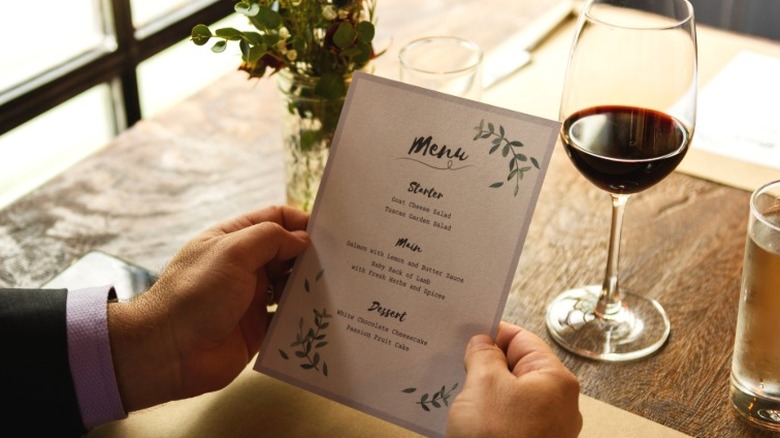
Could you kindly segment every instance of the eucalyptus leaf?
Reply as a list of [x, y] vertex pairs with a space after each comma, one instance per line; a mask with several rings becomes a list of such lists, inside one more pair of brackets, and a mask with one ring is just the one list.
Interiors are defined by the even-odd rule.
[[232, 41], [236, 41], [241, 40], [243, 36], [242, 32], [234, 28], [228, 27], [224, 28], [216, 29], [215, 34], [216, 36], [227, 39]]
[[355, 28], [348, 21], [342, 21], [339, 25], [336, 31], [333, 36], [333, 41], [336, 46], [342, 49], [352, 46], [355, 39], [357, 35]]
[[224, 40], [219, 40], [211, 48], [212, 52], [217, 53], [221, 53], [225, 51], [227, 44], [228, 43]]
[[412, 393], [416, 391], [417, 389], [418, 388], [411, 387], [410, 388], [406, 388], [401, 391], [404, 393]]
[[288, 357], [287, 353], [280, 349], [278, 350], [282, 358], [286, 360], [289, 360], [289, 355]]
[[249, 45], [245, 40], [241, 40], [239, 43], [239, 47], [242, 54], [242, 60], [248, 62], [250, 46]]
[[263, 35], [257, 32], [252, 31], [243, 32], [243, 37], [246, 41], [254, 46], [260, 45], [264, 43]]
[[356, 27], [360, 41], [366, 43], [370, 43], [373, 39], [375, 35], [375, 26], [371, 22], [367, 21], [360, 21], [356, 26]]
[[239, 13], [246, 16], [252, 17], [258, 14], [260, 7], [257, 3], [248, 3], [243, 1], [238, 3], [234, 6], [234, 10]]
[[264, 5], [258, 5], [259, 10], [255, 17], [261, 25], [269, 29], [275, 29], [279, 27], [282, 22], [282, 18], [277, 12], [273, 10], [269, 7]]
[[202, 24], [197, 24], [199, 25], [194, 26], [191, 32], [191, 38], [194, 43], [199, 46], [205, 45], [209, 40], [211, 38], [212, 34], [210, 30], [207, 26]]

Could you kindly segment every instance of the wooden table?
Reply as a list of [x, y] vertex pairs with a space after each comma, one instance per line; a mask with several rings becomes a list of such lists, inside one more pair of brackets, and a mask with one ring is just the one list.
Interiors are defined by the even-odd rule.
[[[180, 246], [210, 224], [259, 206], [284, 202], [280, 126], [281, 104], [273, 81], [248, 82], [239, 72], [232, 73], [158, 117], [140, 122], [98, 153], [76, 165], [42, 187], [0, 211], [0, 286], [37, 286], [76, 257], [91, 249], [102, 249], [158, 271]], [[621, 267], [623, 287], [657, 298], [668, 312], [673, 327], [669, 342], [658, 354], [646, 359], [617, 365], [584, 360], [557, 349], [560, 358], [579, 377], [584, 394], [690, 435], [705, 437], [764, 436], [738, 419], [728, 402], [728, 382], [747, 219], [748, 192], [676, 172], [655, 187], [632, 198], [626, 211]], [[552, 343], [544, 327], [545, 305], [559, 292], [579, 284], [600, 282], [605, 263], [610, 211], [608, 197], [580, 176], [559, 147], [554, 153], [505, 310], [504, 319], [523, 325]], [[466, 0], [453, 4], [442, 1], [380, 0], [380, 29], [392, 30], [393, 42], [387, 54], [376, 62], [376, 74], [397, 78], [396, 50], [413, 37], [436, 33], [456, 33], [476, 39], [488, 49], [501, 40], [502, 33], [523, 23], [497, 11], [515, 9], [510, 0]], [[485, 101], [550, 118], [556, 118], [562, 75], [573, 26], [569, 21], [534, 54], [534, 63], [484, 95]], [[301, 402], [303, 395], [274, 382], [252, 383], [260, 377], [241, 375], [244, 385], [208, 395], [197, 414], [201, 426], [219, 413], [238, 423], [256, 417], [256, 407], [229, 402], [240, 393], [257, 401], [269, 418], [291, 415], [289, 405]], [[780, 55], [780, 45], [708, 29], [700, 29], [701, 83], [706, 83], [741, 47]], [[133, 435], [121, 426], [95, 431], [99, 435]], [[338, 421], [340, 412], [330, 406], [317, 415]], [[344, 423], [340, 435], [359, 436], [348, 423]], [[280, 399], [261, 401], [269, 386]], [[187, 431], [158, 430], [161, 436]], [[164, 409], [148, 415], [165, 417]]]

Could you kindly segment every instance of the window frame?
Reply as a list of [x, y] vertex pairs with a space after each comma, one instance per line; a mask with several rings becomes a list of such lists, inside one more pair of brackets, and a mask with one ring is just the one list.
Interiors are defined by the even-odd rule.
[[104, 22], [109, 34], [116, 37], [116, 48], [96, 47], [17, 86], [0, 93], [0, 135], [5, 133], [89, 89], [105, 82], [111, 86], [114, 130], [117, 134], [143, 118], [139, 96], [137, 70], [139, 63], [189, 37], [192, 27], [199, 23], [212, 24], [234, 13], [233, 3], [222, 0], [204, 0], [196, 1], [168, 15], [137, 29], [133, 26], [130, 0], [105, 0], [100, 4], [104, 11]]

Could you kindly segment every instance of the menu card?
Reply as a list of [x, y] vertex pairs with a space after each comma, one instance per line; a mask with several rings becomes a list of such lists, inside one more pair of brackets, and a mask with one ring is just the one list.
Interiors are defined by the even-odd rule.
[[533, 212], [558, 133], [558, 123], [364, 74], [356, 74], [351, 84], [310, 221], [311, 246], [298, 258], [253, 369], [430, 437], [444, 436], [449, 406], [463, 386], [465, 375], [463, 358], [468, 338], [479, 333], [496, 333]]

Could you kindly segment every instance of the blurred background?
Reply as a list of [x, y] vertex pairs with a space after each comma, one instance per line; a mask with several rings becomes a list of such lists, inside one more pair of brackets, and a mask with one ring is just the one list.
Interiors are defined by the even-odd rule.
[[[236, 68], [241, 60], [238, 53], [213, 54], [207, 47], [197, 47], [189, 41], [189, 34], [195, 24], [242, 27], [246, 19], [233, 13], [233, 0], [40, 0], [33, 2], [2, 0], [0, 4], [0, 25], [6, 38], [0, 47], [0, 209], [71, 165], [104, 146], [114, 136], [141, 120], [159, 113]], [[699, 22], [736, 32], [780, 40], [780, 0], [692, 0]], [[379, 0], [379, 10], [382, 3], [394, 0]]]

